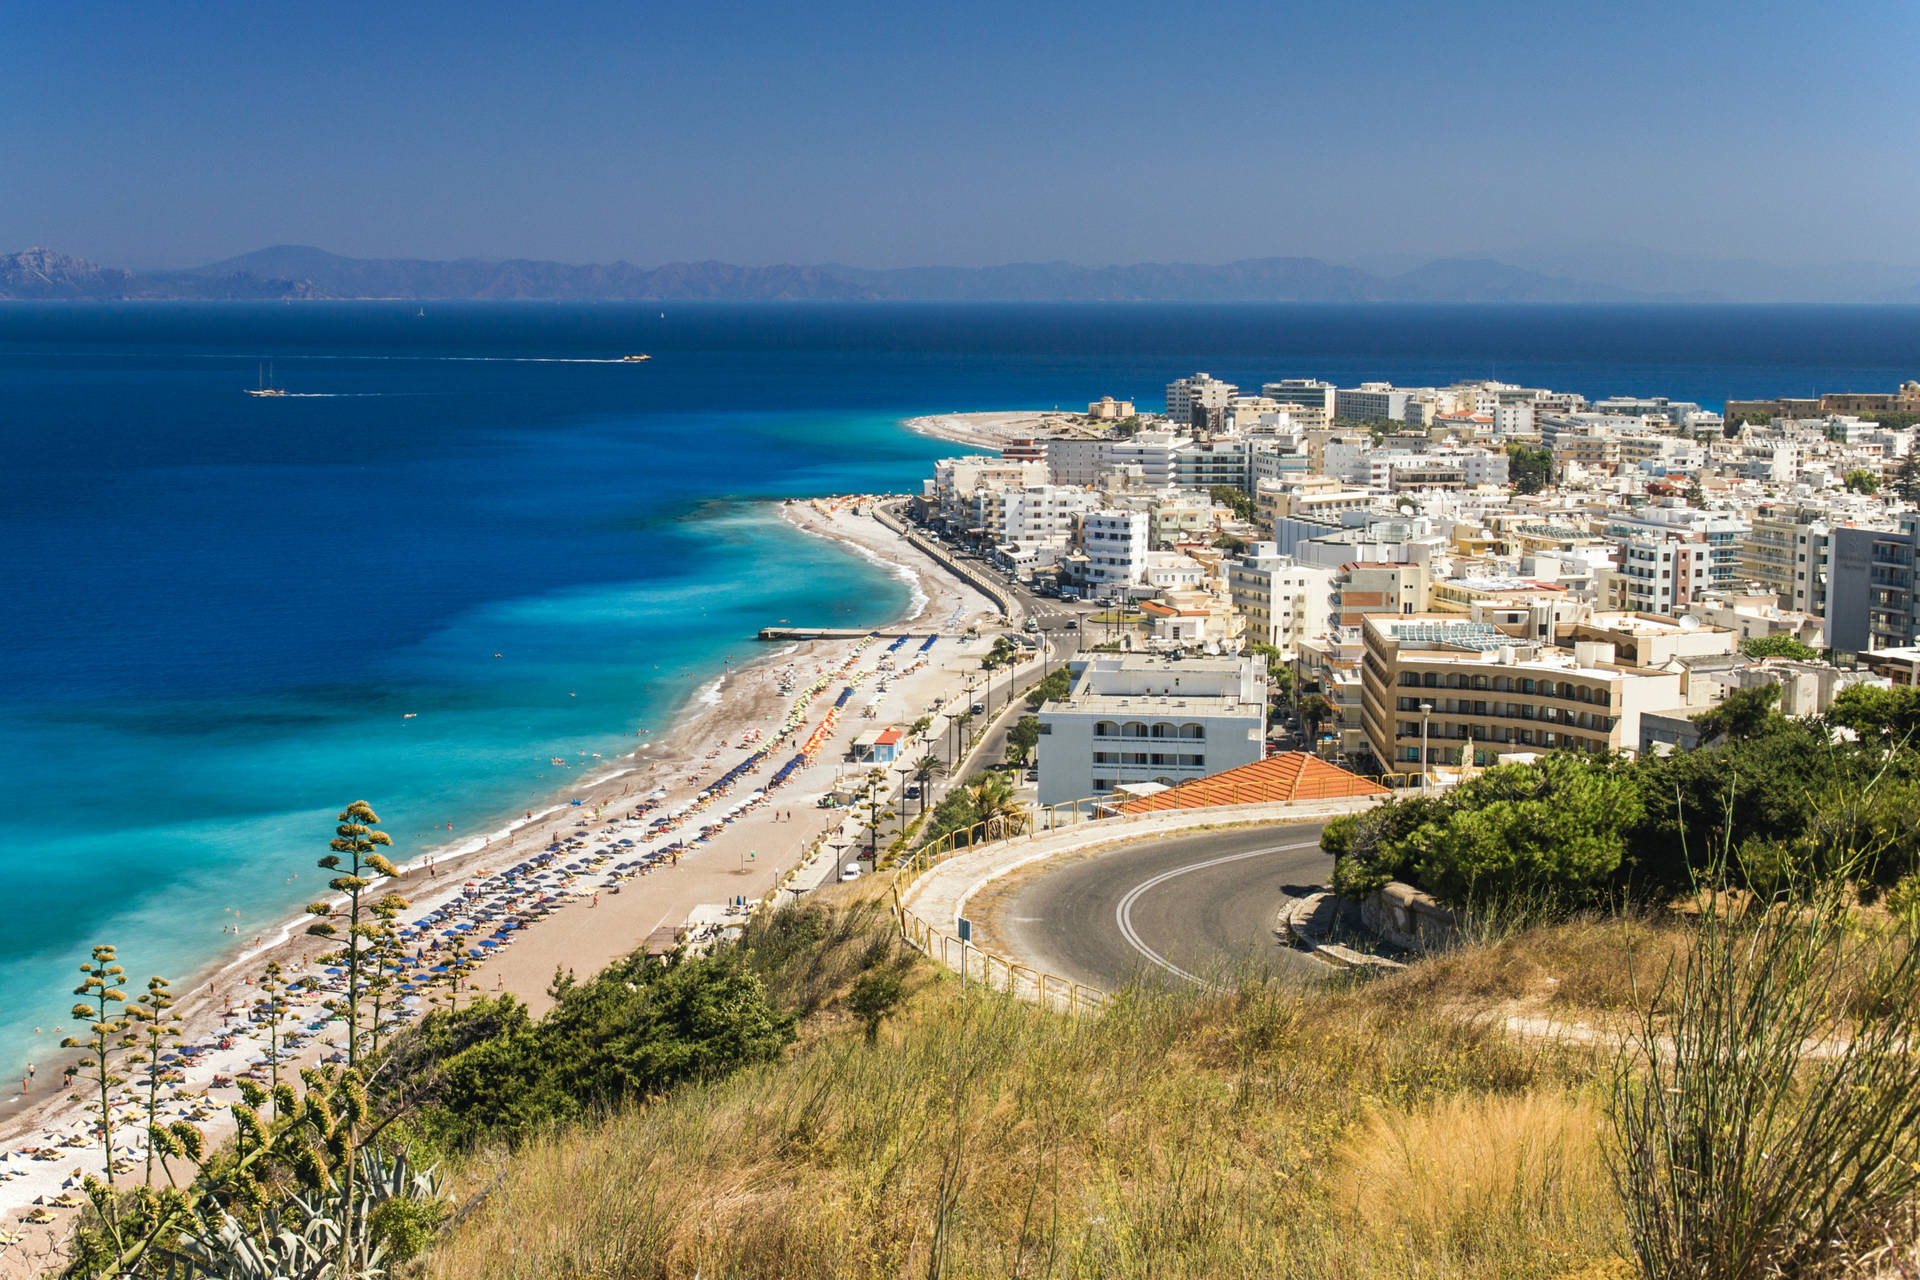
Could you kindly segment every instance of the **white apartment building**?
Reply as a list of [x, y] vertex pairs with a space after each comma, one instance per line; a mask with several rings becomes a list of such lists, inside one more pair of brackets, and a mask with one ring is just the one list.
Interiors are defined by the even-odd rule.
[[1050, 805], [1109, 795], [1119, 786], [1141, 783], [1175, 784], [1263, 759], [1267, 709], [1266, 664], [1254, 658], [1175, 658], [1141, 654], [1094, 654], [1075, 660], [1069, 697], [1040, 707], [1039, 804]]
[[1189, 441], [1175, 447], [1172, 458], [1173, 470], [1172, 483], [1181, 487], [1208, 489], [1217, 485], [1226, 485], [1250, 492], [1252, 483], [1251, 470], [1252, 445], [1249, 440], [1235, 436], [1222, 436], [1203, 442]]
[[1485, 485], [1505, 486], [1509, 480], [1509, 458], [1503, 449], [1467, 449], [1442, 452], [1442, 456], [1459, 463], [1462, 468], [1466, 484], [1470, 487]]
[[1053, 438], [1044, 442], [1049, 481], [1057, 485], [1095, 486], [1109, 463], [1114, 441], [1109, 439]]
[[1742, 543], [1741, 571], [1745, 581], [1760, 584], [1777, 596], [1780, 608], [1825, 617], [1832, 539], [1827, 512], [1822, 508], [1792, 503], [1767, 503], [1756, 508], [1750, 529]]
[[1175, 482], [1176, 454], [1181, 447], [1192, 443], [1190, 439], [1165, 428], [1140, 432], [1130, 439], [1110, 442], [1107, 459], [1099, 483], [1107, 483], [1109, 477], [1133, 477], [1146, 489], [1162, 489]]
[[1088, 559], [1086, 579], [1098, 591], [1127, 588], [1141, 583], [1145, 573], [1149, 543], [1149, 516], [1147, 512], [1107, 508], [1088, 512], [1083, 523], [1083, 549]]
[[1313, 379], [1296, 378], [1264, 383], [1261, 389], [1261, 395], [1280, 404], [1317, 409], [1325, 420], [1330, 421], [1336, 414], [1337, 388], [1331, 383]]
[[1604, 607], [1674, 617], [1684, 612], [1692, 601], [1712, 584], [1709, 550], [1702, 542], [1639, 535], [1620, 542], [1618, 567], [1599, 573], [1599, 591]]
[[1303, 565], [1279, 553], [1276, 543], [1265, 541], [1252, 544], [1244, 556], [1226, 564], [1229, 595], [1235, 609], [1246, 619], [1246, 642], [1273, 645], [1287, 662], [1295, 660], [1300, 642], [1325, 635], [1330, 625], [1330, 606], [1337, 570]]
[[1010, 460], [988, 455], [975, 455], [941, 460], [935, 464], [934, 478], [926, 485], [926, 496], [935, 503], [941, 517], [954, 527], [972, 527], [975, 492], [984, 487], [1023, 487], [1048, 483], [1048, 464], [1039, 460]]
[[1302, 475], [1313, 470], [1312, 459], [1299, 442], [1279, 437], [1267, 438], [1257, 437], [1252, 440], [1249, 455], [1249, 492], [1255, 492], [1262, 481], [1278, 481], [1285, 477]]
[[1622, 541], [1634, 538], [1671, 538], [1705, 544], [1710, 585], [1731, 589], [1741, 582], [1741, 545], [1750, 529], [1746, 521], [1724, 514], [1701, 511], [1677, 499], [1665, 499], [1657, 504], [1609, 515], [1606, 532], [1609, 537]]
[[1366, 382], [1355, 388], [1339, 388], [1336, 392], [1337, 415], [1341, 418], [1356, 421], [1371, 421], [1382, 420], [1405, 421], [1408, 402], [1418, 389], [1402, 389], [1385, 382]]
[[1146, 508], [1149, 518], [1148, 536], [1151, 545], [1160, 546], [1206, 538], [1213, 531], [1216, 509], [1210, 496], [1203, 490], [1178, 490], [1156, 497]]
[[995, 543], [1021, 543], [1065, 540], [1071, 535], [1080, 517], [1096, 505], [1097, 496], [1085, 489], [1049, 484], [1016, 487], [1006, 486], [976, 490], [974, 527], [983, 528]]
[[1237, 385], [1214, 379], [1209, 373], [1199, 372], [1168, 384], [1166, 392], [1166, 417], [1175, 425], [1183, 427], [1191, 422], [1193, 408], [1197, 405], [1204, 408], [1224, 410], [1238, 391]]

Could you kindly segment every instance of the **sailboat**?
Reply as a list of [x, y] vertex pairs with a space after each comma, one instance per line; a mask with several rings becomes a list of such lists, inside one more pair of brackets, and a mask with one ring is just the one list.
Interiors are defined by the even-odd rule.
[[260, 383], [257, 389], [246, 389], [246, 394], [257, 397], [282, 397], [288, 394], [285, 390], [274, 386], [270, 366], [268, 366], [266, 372], [260, 376]]

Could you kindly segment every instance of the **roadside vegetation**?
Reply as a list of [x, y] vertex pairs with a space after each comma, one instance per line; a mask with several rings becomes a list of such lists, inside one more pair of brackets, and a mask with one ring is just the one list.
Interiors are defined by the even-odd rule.
[[1453, 908], [1550, 916], [1631, 903], [1661, 905], [1693, 890], [1709, 861], [1721, 866], [1729, 888], [1769, 897], [1782, 892], [1803, 896], [1839, 879], [1865, 902], [1886, 901], [1908, 912], [1920, 898], [1920, 831], [1911, 820], [1920, 803], [1920, 690], [1852, 687], [1840, 693], [1824, 720], [1789, 719], [1776, 711], [1777, 685], [1732, 693], [1721, 705], [1697, 718], [1702, 748], [1634, 760], [1557, 754], [1529, 764], [1491, 767], [1439, 796], [1414, 796], [1328, 825], [1322, 845], [1337, 858], [1334, 885], [1356, 899], [1394, 879], [1412, 883]]

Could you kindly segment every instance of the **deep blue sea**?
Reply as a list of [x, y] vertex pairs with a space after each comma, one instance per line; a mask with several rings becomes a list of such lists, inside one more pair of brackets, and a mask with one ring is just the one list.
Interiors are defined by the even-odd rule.
[[[49, 1046], [78, 962], [93, 941], [115, 941], [132, 975], [188, 975], [228, 943], [278, 926], [311, 895], [333, 812], [356, 797], [372, 801], [406, 857], [493, 826], [560, 788], [548, 757], [630, 749], [636, 728], [658, 729], [769, 621], [878, 625], [904, 607], [906, 586], [861, 560], [786, 530], [764, 498], [911, 487], [951, 447], [900, 430], [902, 417], [946, 410], [1076, 406], [1106, 393], [1156, 408], [1167, 380], [1200, 369], [1250, 386], [1286, 375], [1428, 384], [1484, 375], [1589, 394], [1654, 393], [1695, 400], [1890, 387], [1920, 373], [1920, 309], [550, 305], [330, 304], [0, 305], [0, 419], [7, 482], [0, 514], [0, 765], [13, 799], [0, 850], [10, 900], [0, 931], [0, 1074]], [[264, 360], [292, 396], [264, 401], [243, 395]], [[643, 350], [651, 363], [608, 363]]]

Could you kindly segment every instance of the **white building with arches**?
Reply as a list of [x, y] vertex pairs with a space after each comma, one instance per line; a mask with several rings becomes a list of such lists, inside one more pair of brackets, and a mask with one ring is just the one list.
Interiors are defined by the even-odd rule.
[[1147, 783], [1172, 785], [1263, 759], [1267, 719], [1267, 685], [1263, 663], [1248, 657], [1197, 658], [1125, 653], [1095, 653], [1074, 661], [1070, 695], [1040, 708], [1039, 803], [1047, 805], [1107, 796], [1125, 785]]

